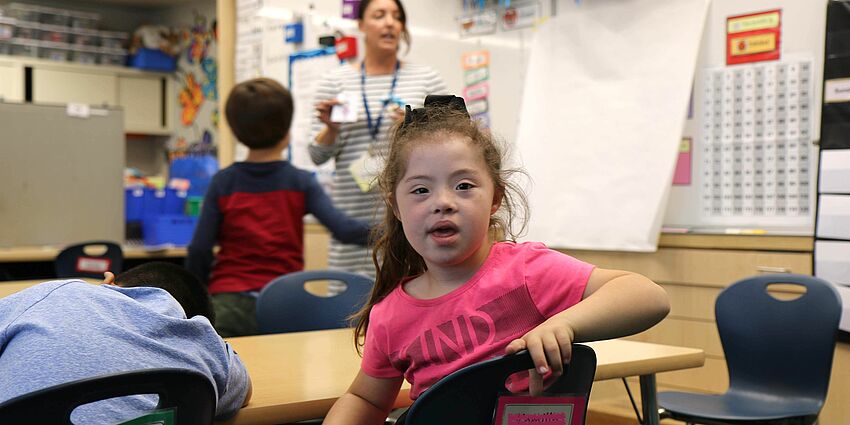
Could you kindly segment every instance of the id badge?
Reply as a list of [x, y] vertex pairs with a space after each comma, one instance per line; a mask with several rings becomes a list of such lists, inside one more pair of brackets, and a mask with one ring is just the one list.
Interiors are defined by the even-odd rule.
[[348, 168], [353, 178], [362, 192], [366, 193], [372, 191], [377, 184], [377, 178], [383, 169], [384, 165], [384, 159], [377, 155], [373, 155], [369, 149], [363, 155], [351, 163]]
[[340, 104], [334, 105], [331, 111], [330, 120], [337, 123], [356, 123], [360, 107], [359, 98], [354, 92], [343, 92], [336, 97]]

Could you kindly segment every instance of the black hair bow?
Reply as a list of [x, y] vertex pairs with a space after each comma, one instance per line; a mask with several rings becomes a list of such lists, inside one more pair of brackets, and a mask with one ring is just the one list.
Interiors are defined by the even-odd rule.
[[425, 99], [423, 108], [412, 109], [409, 104], [405, 106], [405, 114], [404, 125], [407, 125], [414, 121], [417, 121], [424, 117], [427, 109], [435, 107], [447, 107], [461, 111], [462, 111], [469, 117], [468, 111], [467, 111], [464, 99], [460, 97], [452, 95], [428, 95]]

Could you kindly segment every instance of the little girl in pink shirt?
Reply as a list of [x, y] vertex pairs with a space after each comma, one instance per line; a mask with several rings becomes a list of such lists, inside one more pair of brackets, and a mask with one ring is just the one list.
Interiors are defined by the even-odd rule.
[[525, 199], [508, 178], [515, 171], [502, 168], [502, 153], [490, 134], [469, 118], [462, 99], [454, 96], [427, 96], [424, 108], [406, 111], [405, 118], [393, 130], [386, 166], [379, 178], [387, 209], [373, 253], [378, 274], [370, 299], [359, 313], [355, 339], [363, 355], [360, 372], [347, 392], [334, 404], [324, 424], [383, 424], [405, 378], [412, 385], [410, 395], [413, 400], [441, 378], [461, 368], [497, 356], [528, 349], [535, 365], [529, 384], [532, 394], [541, 391], [543, 373], [562, 374], [564, 363], [569, 363], [571, 343], [619, 337], [645, 330], [660, 321], [670, 310], [665, 290], [640, 274], [598, 268], [534, 242], [496, 241], [497, 236], [516, 237], [510, 222], [525, 206]]

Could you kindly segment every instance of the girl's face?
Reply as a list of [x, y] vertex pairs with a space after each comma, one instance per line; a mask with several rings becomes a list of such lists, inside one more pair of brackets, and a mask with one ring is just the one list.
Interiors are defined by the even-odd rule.
[[421, 255], [430, 270], [440, 267], [468, 267], [472, 270], [478, 268], [485, 260], [489, 251], [488, 234], [490, 218], [499, 208], [502, 197], [496, 196], [494, 185], [480, 150], [463, 137], [449, 134], [437, 134], [436, 140], [415, 144], [408, 153], [406, 169], [394, 192], [395, 214], [402, 224], [406, 238], [414, 249]]
[[395, 1], [393, 0], [373, 0], [368, 5], [359, 24], [360, 31], [364, 33], [367, 52], [377, 50], [395, 54], [399, 46], [401, 33], [404, 28], [404, 24], [400, 20], [401, 13]]

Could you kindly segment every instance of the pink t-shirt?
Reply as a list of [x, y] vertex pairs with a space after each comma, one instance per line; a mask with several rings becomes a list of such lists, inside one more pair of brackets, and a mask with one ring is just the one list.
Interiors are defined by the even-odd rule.
[[548, 248], [541, 243], [522, 243], [500, 242], [493, 246], [484, 264], [469, 281], [455, 290], [438, 298], [425, 300], [413, 298], [399, 286], [371, 310], [361, 367], [367, 375], [378, 378], [405, 377], [412, 386], [410, 393], [412, 400], [443, 377], [466, 366], [501, 355], [509, 342], [520, 337], [550, 317], [572, 306], [581, 300], [593, 266]]

